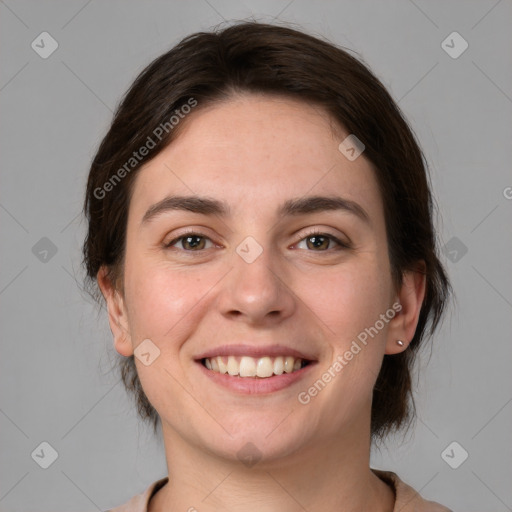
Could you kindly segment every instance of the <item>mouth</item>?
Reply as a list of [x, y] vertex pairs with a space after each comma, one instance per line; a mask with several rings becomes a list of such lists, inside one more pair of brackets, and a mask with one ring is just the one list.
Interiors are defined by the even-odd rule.
[[245, 355], [243, 356], [227, 355], [229, 356], [217, 356], [204, 358], [199, 361], [204, 367], [213, 372], [241, 378], [255, 378], [264, 379], [285, 374], [290, 374], [298, 371], [312, 363], [313, 361], [289, 355], [273, 357], [271, 356], [265, 356], [257, 358]]
[[195, 357], [195, 361], [202, 374], [209, 379], [214, 385], [218, 385], [232, 392], [237, 393], [256, 395], [263, 395], [283, 390], [293, 385], [306, 377], [318, 362], [315, 355], [300, 352], [293, 348], [280, 345], [258, 346], [247, 344], [243, 345], [226, 345], [212, 349]]

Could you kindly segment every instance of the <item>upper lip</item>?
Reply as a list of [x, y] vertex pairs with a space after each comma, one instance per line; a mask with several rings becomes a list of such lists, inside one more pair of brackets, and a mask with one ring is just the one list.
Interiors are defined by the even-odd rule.
[[206, 358], [210, 358], [218, 356], [247, 356], [255, 358], [260, 358], [266, 356], [274, 357], [283, 356], [290, 356], [309, 361], [316, 361], [315, 356], [311, 354], [302, 352], [296, 349], [282, 345], [277, 344], [264, 346], [260, 345], [238, 344], [232, 345], [224, 345], [211, 348], [195, 357], [196, 360], [201, 360]]

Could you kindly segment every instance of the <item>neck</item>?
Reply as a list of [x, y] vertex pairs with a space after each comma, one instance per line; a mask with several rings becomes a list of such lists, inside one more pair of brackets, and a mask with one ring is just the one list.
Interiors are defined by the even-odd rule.
[[169, 482], [155, 494], [149, 505], [148, 512], [160, 512], [166, 510], [180, 510], [194, 512], [212, 512], [220, 510], [231, 512], [245, 511], [257, 508], [258, 512], [289, 512], [301, 510], [329, 512], [333, 511], [353, 512], [363, 510], [371, 510], [375, 512], [392, 512], [394, 507], [394, 491], [371, 471], [369, 466], [370, 444], [362, 441], [370, 436], [356, 435], [338, 435], [334, 438], [302, 447], [300, 451], [271, 461], [261, 460], [249, 468], [237, 460], [231, 460], [206, 451], [188, 443], [171, 428], [163, 424], [164, 443], [166, 448]]

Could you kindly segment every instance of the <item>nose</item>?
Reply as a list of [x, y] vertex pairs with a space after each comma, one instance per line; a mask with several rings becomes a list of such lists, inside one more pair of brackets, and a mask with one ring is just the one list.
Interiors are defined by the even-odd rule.
[[255, 325], [271, 325], [281, 322], [294, 314], [297, 306], [297, 300], [291, 288], [291, 279], [286, 267], [270, 249], [265, 248], [254, 261], [245, 258], [234, 250], [232, 257], [232, 269], [222, 281], [222, 289], [218, 298], [221, 313], [231, 319]]

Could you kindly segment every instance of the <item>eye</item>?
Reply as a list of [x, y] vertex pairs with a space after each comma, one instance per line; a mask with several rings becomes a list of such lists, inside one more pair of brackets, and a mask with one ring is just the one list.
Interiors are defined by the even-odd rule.
[[[199, 233], [189, 232], [174, 239], [164, 245], [165, 248], [170, 248], [176, 245], [181, 243], [181, 247], [178, 247], [178, 249], [190, 252], [196, 252], [212, 247], [213, 245], [212, 241], [207, 237]], [[207, 242], [210, 242], [211, 246], [206, 247]]]
[[[330, 248], [336, 250], [347, 249], [351, 247], [347, 242], [343, 242], [333, 235], [314, 230], [316, 231], [308, 233], [296, 246], [301, 249], [305, 248], [300, 246], [304, 241], [306, 244], [306, 249], [314, 250], [312, 252], [321, 252], [329, 250]], [[332, 247], [332, 243], [335, 243], [333, 244], [338, 247]]]
[[[305, 248], [314, 252], [324, 252], [330, 249], [334, 250], [349, 249], [350, 245], [346, 242], [342, 241], [333, 235], [315, 230], [309, 233], [298, 242], [297, 247], [301, 249]], [[168, 249], [173, 248], [188, 252], [199, 252], [214, 246], [212, 240], [203, 234], [195, 232], [188, 232], [164, 244], [164, 248]], [[300, 247], [304, 242], [307, 247]]]

